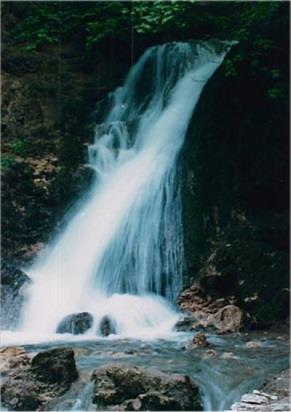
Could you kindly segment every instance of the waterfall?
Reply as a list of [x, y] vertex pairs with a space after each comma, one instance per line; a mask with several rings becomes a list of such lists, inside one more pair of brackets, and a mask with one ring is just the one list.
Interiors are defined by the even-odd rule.
[[27, 292], [27, 302], [24, 311], [21, 328], [25, 331], [36, 330], [40, 333], [54, 333], [60, 321], [68, 314], [87, 311], [93, 315], [94, 323], [90, 333], [97, 335], [101, 320], [105, 315], [113, 320], [117, 333], [126, 336], [153, 335], [171, 330], [178, 316], [172, 303], [181, 288], [184, 265], [178, 159], [191, 116], [203, 88], [207, 81], [221, 63], [231, 44], [224, 42], [191, 42], [166, 44], [148, 49], [130, 71], [123, 85], [109, 95], [103, 116], [96, 127], [95, 140], [89, 148], [88, 158], [89, 166], [95, 170], [95, 182], [69, 219], [63, 231], [53, 241], [27, 272], [33, 281]]

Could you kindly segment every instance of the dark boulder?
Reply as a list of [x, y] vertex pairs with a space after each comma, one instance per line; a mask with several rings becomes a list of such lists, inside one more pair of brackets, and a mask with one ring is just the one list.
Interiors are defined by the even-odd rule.
[[209, 342], [208, 342], [204, 333], [203, 332], [199, 332], [194, 336], [193, 340], [183, 349], [190, 349], [204, 348], [208, 348], [211, 346]]
[[29, 277], [21, 270], [11, 263], [9, 263], [6, 261], [2, 261], [1, 264], [1, 283], [3, 286], [7, 286], [6, 285], [15, 290], [18, 290], [25, 282], [29, 280]]
[[100, 332], [102, 336], [106, 337], [110, 335], [111, 334], [115, 334], [116, 332], [116, 328], [114, 324], [114, 321], [107, 316], [104, 316], [101, 321], [100, 326]]
[[44, 410], [47, 404], [51, 401], [65, 393], [70, 387], [72, 383], [78, 378], [78, 374], [75, 363], [73, 350], [68, 348], [59, 348], [42, 352], [36, 355], [29, 364], [23, 365], [10, 373], [7, 380], [4, 381], [1, 388], [1, 395], [2, 403], [11, 410], [20, 411]]
[[209, 347], [210, 345], [206, 338], [205, 334], [202, 332], [198, 332], [195, 336], [193, 340], [193, 343], [198, 347]]
[[77, 335], [78, 334], [82, 334], [92, 327], [93, 323], [93, 318], [91, 314], [87, 312], [81, 312], [83, 313], [72, 314], [65, 317], [58, 326], [57, 329], [56, 333], [69, 333]]
[[44, 382], [48, 384], [59, 384], [65, 388], [68, 389], [73, 381], [77, 379], [78, 375], [74, 359], [74, 353], [72, 349], [57, 348], [37, 354], [32, 360], [31, 367], [33, 374], [37, 376]]
[[92, 377], [94, 383], [93, 402], [97, 404], [97, 408], [103, 408], [114, 410], [202, 410], [198, 387], [194, 384], [188, 376], [173, 374], [166, 374], [159, 371], [150, 371], [134, 366], [129, 367], [122, 365], [108, 365], [94, 371]]
[[24, 298], [21, 292], [25, 286], [29, 284], [30, 279], [23, 271], [18, 268], [13, 264], [3, 260], [1, 262], [1, 324], [3, 329], [13, 329], [17, 326], [17, 322], [19, 318], [20, 312], [24, 299]]

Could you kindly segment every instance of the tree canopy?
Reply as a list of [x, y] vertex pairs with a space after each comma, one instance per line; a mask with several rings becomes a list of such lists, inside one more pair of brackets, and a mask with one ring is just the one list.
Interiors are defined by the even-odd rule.
[[[127, 38], [129, 33], [142, 40], [146, 36], [153, 36], [157, 37], [162, 34], [184, 38], [189, 36], [230, 38], [234, 40], [246, 40], [256, 24], [265, 25], [273, 14], [277, 12], [281, 2], [198, 2], [191, 0], [182, 2], [175, 0], [165, 1], [157, 0], [152, 2], [146, 1], [129, 1], [48, 2], [14, 2], [4, 3], [3, 8], [7, 15], [11, 9], [18, 19], [17, 23], [11, 31], [11, 35], [14, 41], [22, 45], [27, 50], [39, 49], [48, 45], [74, 40], [79, 41], [81, 47], [90, 48], [105, 40], [109, 37], [117, 35], [121, 38]], [[269, 46], [265, 41], [263, 47]]]

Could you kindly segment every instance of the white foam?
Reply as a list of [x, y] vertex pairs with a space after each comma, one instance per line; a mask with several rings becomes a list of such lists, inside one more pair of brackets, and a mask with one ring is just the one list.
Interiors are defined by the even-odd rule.
[[161, 295], [165, 295], [169, 301], [174, 299], [181, 287], [184, 266], [180, 192], [177, 176], [177, 160], [193, 110], [205, 84], [224, 58], [225, 51], [218, 53], [215, 48], [206, 43], [191, 45], [182, 42], [149, 49], [131, 71], [124, 85], [111, 96], [112, 104], [101, 126], [97, 127], [95, 140], [89, 149], [89, 164], [96, 172], [96, 181], [90, 191], [77, 206], [61, 234], [48, 246], [46, 251], [27, 272], [33, 281], [26, 293], [27, 300], [21, 324], [22, 337], [27, 336], [52, 337], [60, 321], [68, 314], [87, 311], [94, 315], [94, 328], [85, 336], [96, 335], [102, 317], [107, 315], [114, 319], [118, 336], [135, 337], [157, 337], [171, 334], [178, 314]]

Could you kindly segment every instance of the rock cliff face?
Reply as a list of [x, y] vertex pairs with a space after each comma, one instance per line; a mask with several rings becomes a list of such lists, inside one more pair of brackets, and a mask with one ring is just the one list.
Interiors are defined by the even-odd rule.
[[[184, 233], [187, 269], [184, 280], [187, 286], [201, 278], [202, 285], [214, 299], [226, 298], [237, 303], [245, 313], [247, 326], [265, 325], [288, 316], [288, 207], [288, 190], [289, 186], [288, 173], [288, 107], [284, 98], [278, 99], [271, 98], [268, 94], [272, 86], [272, 76], [254, 71], [249, 57], [252, 53], [252, 46], [243, 43], [233, 47], [227, 59], [206, 85], [193, 116], [182, 156], [183, 176], [182, 180]], [[282, 69], [282, 77], [287, 82], [288, 75], [284, 68], [288, 66], [287, 43], [282, 36], [280, 46], [273, 58]], [[235, 76], [227, 76], [228, 60], [234, 60], [240, 56], [236, 65]], [[273, 25], [271, 21], [265, 32], [277, 42]], [[270, 57], [267, 52], [262, 58], [268, 68]]]

